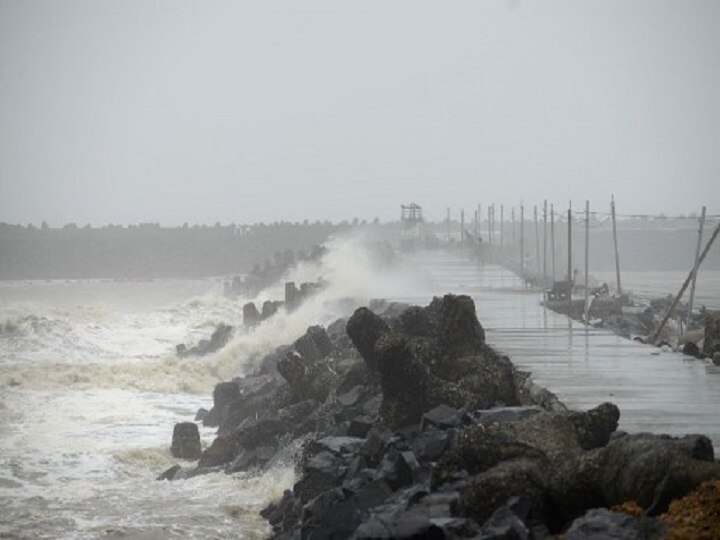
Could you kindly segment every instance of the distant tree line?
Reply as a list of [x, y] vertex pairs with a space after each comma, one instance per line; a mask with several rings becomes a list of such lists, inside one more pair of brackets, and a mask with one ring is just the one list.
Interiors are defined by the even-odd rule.
[[259, 223], [250, 225], [226, 225], [202, 226], [185, 224], [181, 227], [165, 228], [156, 223], [145, 223], [127, 226], [109, 225], [97, 228], [69, 223], [60, 228], [51, 228], [44, 221], [39, 227], [31, 224], [26, 226], [0, 223], [0, 279], [76, 279], [93, 278], [144, 279], [166, 277], [194, 277], [224, 275], [249, 272], [254, 267], [268, 267], [283, 258], [292, 256], [301, 259], [317, 245], [327, 240], [329, 236], [355, 227], [382, 228], [377, 220], [371, 223], [356, 219], [337, 223], [328, 221]]

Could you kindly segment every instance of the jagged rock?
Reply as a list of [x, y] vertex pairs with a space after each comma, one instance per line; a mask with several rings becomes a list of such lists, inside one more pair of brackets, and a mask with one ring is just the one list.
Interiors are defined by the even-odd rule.
[[683, 354], [697, 358], [701, 358], [702, 354], [699, 348], [696, 343], [691, 342], [687, 342], [689, 343], [685, 343], [682, 349]]
[[203, 408], [199, 408], [194, 419], [196, 421], [204, 421], [207, 416], [209, 413], [208, 409]]
[[616, 431], [620, 414], [618, 407], [611, 403], [606, 402], [592, 409], [585, 412], [571, 412], [569, 416], [578, 431], [580, 443], [583, 449], [588, 450], [606, 445], [610, 439], [611, 434]]
[[430, 430], [421, 433], [411, 441], [411, 446], [418, 457], [424, 461], [435, 461], [440, 457], [449, 445], [450, 441], [450, 432], [442, 430]]
[[184, 344], [176, 345], [176, 352], [179, 357], [184, 357], [192, 355], [201, 356], [214, 352], [224, 347], [229, 340], [233, 331], [233, 327], [222, 323], [217, 326], [209, 340], [201, 340], [196, 346], [189, 348]]
[[280, 301], [275, 301], [267, 300], [263, 302], [261, 314], [261, 319], [265, 320], [271, 317], [276, 314], [279, 309], [284, 303]]
[[435, 325], [426, 309], [418, 306], [410, 306], [402, 312], [398, 318], [397, 325], [398, 331], [412, 336], [425, 337], [429, 338], [434, 336], [436, 331]]
[[373, 419], [366, 415], [360, 415], [352, 419], [348, 428], [347, 433], [348, 437], [358, 437], [364, 439], [369, 431], [373, 425]]
[[357, 452], [362, 448], [365, 443], [365, 439], [354, 437], [326, 437], [316, 441], [318, 447], [336, 454], [352, 454]]
[[521, 495], [528, 498], [537, 510], [539, 516], [546, 517], [548, 502], [547, 495], [549, 483], [549, 464], [547, 459], [520, 458], [504, 461], [489, 469], [474, 476], [470, 486], [461, 491], [460, 498], [457, 505], [459, 515], [472, 518], [482, 522], [489, 518], [508, 498]]
[[589, 508], [614, 506], [628, 500], [635, 500], [650, 516], [664, 512], [672, 499], [680, 497], [705, 480], [712, 478], [720, 478], [720, 464], [714, 462], [713, 450], [710, 440], [703, 436], [687, 436], [680, 438], [647, 434], [633, 434], [614, 438], [605, 446], [555, 464], [552, 486], [552, 495], [555, 505], [563, 511], [568, 518], [576, 517]]
[[243, 325], [247, 327], [251, 327], [257, 325], [261, 320], [261, 316], [253, 302], [249, 302], [243, 305]]
[[424, 430], [431, 426], [441, 428], [456, 427], [462, 425], [464, 413], [454, 408], [444, 404], [441, 404], [425, 413], [422, 418], [422, 429]]
[[379, 463], [385, 449], [392, 439], [392, 433], [387, 430], [380, 430], [376, 428], [371, 428], [367, 435], [363, 444], [360, 450], [361, 455], [365, 457], [372, 466]]
[[532, 509], [532, 501], [525, 497], [521, 496], [516, 496], [510, 498], [506, 503], [499, 507], [483, 525], [481, 529], [480, 539], [506, 539], [529, 540], [531, 536], [530, 528], [526, 522]]
[[199, 434], [198, 426], [193, 422], [177, 423], [174, 427], [172, 439], [171, 452], [174, 457], [191, 460], [199, 459], [202, 451]]
[[299, 305], [300, 301], [300, 292], [297, 288], [294, 282], [285, 282], [285, 303], [289, 309], [294, 309]]
[[720, 352], [720, 312], [716, 312], [708, 315], [705, 327], [703, 350], [704, 355], [712, 358], [715, 353]]
[[343, 394], [337, 396], [337, 401], [342, 405], [346, 407], [350, 407], [355, 405], [358, 402], [365, 391], [364, 386], [356, 385], [349, 391]]
[[312, 326], [307, 329], [306, 333], [295, 341], [294, 346], [295, 350], [299, 353], [301, 357], [307, 361], [316, 361], [326, 357], [332, 350], [333, 346], [324, 328], [320, 326]]
[[484, 351], [485, 337], [484, 331], [476, 316], [474, 301], [469, 296], [448, 294], [443, 297], [439, 307], [438, 338], [440, 347], [448, 358], [457, 358], [476, 355]]
[[[454, 446], [442, 456], [433, 472], [433, 485], [438, 486], [450, 481], [459, 471], [464, 470], [471, 475], [476, 475], [491, 469], [504, 461], [523, 459], [547, 463], [548, 459], [544, 452], [520, 440], [512, 433], [492, 427], [478, 426], [470, 426], [460, 430]], [[506, 498], [516, 494], [511, 492]]]
[[234, 457], [238, 448], [238, 444], [235, 438], [230, 434], [219, 435], [212, 443], [202, 454], [199, 461], [198, 466], [205, 467], [211, 467], [225, 464], [231, 461]]
[[174, 480], [178, 472], [182, 470], [182, 466], [175, 464], [166, 470], [157, 477], [157, 480], [166, 480], [170, 481]]
[[543, 410], [536, 406], [512, 406], [510, 407], [497, 407], [473, 412], [473, 417], [476, 423], [486, 425], [517, 422], [524, 419], [537, 414]]
[[379, 513], [373, 514], [357, 528], [353, 536], [354, 539], [400, 539], [433, 538], [448, 538], [473, 537], [478, 531], [477, 525], [472, 521], [460, 518], [430, 516], [426, 509], [421, 505], [407, 510], [400, 508], [395, 508]]
[[211, 427], [218, 426], [224, 423], [225, 419], [230, 415], [230, 410], [240, 398], [240, 388], [233, 380], [226, 382], [221, 382], [216, 385], [213, 392], [213, 416], [207, 415], [204, 421], [204, 425]]
[[575, 520], [564, 535], [565, 540], [604, 540], [608, 539], [619, 540], [651, 540], [664, 538], [668, 529], [667, 525], [654, 518], [642, 517], [638, 518], [629, 515], [610, 511], [604, 508], [591, 509], [583, 516]]
[[[380, 411], [381, 418], [390, 427], [399, 427], [418, 422], [424, 412], [431, 408], [430, 394], [431, 382], [429, 372], [426, 367], [415, 359], [407, 338], [391, 333], [385, 333], [380, 336], [375, 345], [372, 357], [377, 359], [377, 368], [380, 374], [380, 380], [383, 396], [383, 400]], [[407, 383], [412, 380], [412, 384]]]
[[293, 490], [294, 495], [304, 504], [326, 490], [335, 488], [339, 483], [342, 472], [341, 469], [343, 463], [340, 457], [328, 451], [322, 451], [307, 460], [303, 469], [303, 474], [300, 480], [294, 485]]
[[362, 307], [355, 311], [348, 321], [347, 326], [347, 333], [371, 372], [376, 372], [378, 362], [375, 351], [375, 345], [379, 338], [386, 333], [390, 332], [390, 328], [386, 322], [367, 308]]
[[313, 399], [322, 403], [327, 397], [332, 389], [337, 385], [337, 375], [325, 361], [309, 361], [295, 353], [290, 353], [278, 362], [277, 368], [279, 372], [287, 382], [292, 392], [294, 401]]
[[303, 534], [310, 538], [347, 538], [355, 531], [361, 520], [362, 514], [356, 499], [348, 496], [344, 490], [338, 488], [325, 491], [307, 503], [303, 508]]

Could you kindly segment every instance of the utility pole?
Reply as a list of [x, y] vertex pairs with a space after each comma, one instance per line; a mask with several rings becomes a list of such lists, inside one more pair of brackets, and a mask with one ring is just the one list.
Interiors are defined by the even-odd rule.
[[474, 215], [474, 236], [475, 242], [477, 242], [478, 232], [478, 215], [477, 210], [475, 210]]
[[554, 206], [555, 205], [551, 204], [551, 213], [550, 211], [551, 219], [551, 241], [552, 263], [552, 277], [553, 285], [556, 280], [556, 273], [555, 264], [556, 260], [555, 243], [555, 237], [554, 214]]
[[689, 328], [691, 321], [693, 307], [699, 260], [703, 232], [706, 213], [706, 207], [703, 205], [701, 212], [698, 234], [698, 240], [697, 244], [692, 278], [686, 323], [686, 327]]
[[544, 200], [543, 203], [543, 287], [547, 282], [547, 200]]
[[500, 245], [501, 251], [502, 251], [504, 243], [504, 205], [501, 204], [500, 209]]
[[516, 241], [515, 220], [515, 209], [513, 206], [511, 210], [512, 231], [512, 245], [514, 246], [516, 245]]
[[[669, 308], [665, 316], [653, 335], [651, 341], [654, 344], [678, 303], [691, 280], [693, 273], [692, 269], [690, 273], [681, 287], [673, 302]], [[697, 261], [697, 269], [705, 258], [710, 249], [710, 248], [720, 232], [720, 222], [716, 227], [713, 233]]]
[[447, 207], [446, 222], [446, 230], [447, 240], [449, 243], [451, 234], [450, 225], [450, 216], [451, 210], [450, 212], [450, 207]]
[[585, 211], [585, 283], [585, 322], [588, 323], [589, 319], [589, 227], [589, 200], [586, 200]]
[[538, 278], [541, 273], [540, 251], [539, 242], [539, 235], [538, 216], [537, 205], [534, 205], [534, 220], [536, 247], [536, 268]]
[[524, 240], [524, 207], [521, 202], [520, 209], [520, 260], [521, 278], [525, 283], [525, 263]]
[[572, 203], [570, 200], [568, 211], [568, 223], [567, 227], [568, 231], [568, 258], [567, 263], [568, 267], [567, 288], [568, 314], [568, 317], [571, 317], [572, 311], [572, 292], [573, 284], [572, 261]]
[[615, 204], [614, 199], [614, 194], [611, 197], [611, 213], [612, 221], [613, 237], [615, 257], [616, 275], [617, 294], [620, 296], [622, 295], [622, 291], [620, 273], [620, 267], [618, 245], [617, 239], [616, 222]]

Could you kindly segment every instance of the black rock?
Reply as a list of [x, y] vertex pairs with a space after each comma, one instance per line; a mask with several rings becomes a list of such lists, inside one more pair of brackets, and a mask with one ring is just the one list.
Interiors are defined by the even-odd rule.
[[462, 414], [459, 410], [444, 404], [440, 404], [423, 415], [422, 424], [422, 429], [424, 430], [431, 426], [438, 428], [442, 428], [455, 427], [461, 425], [462, 421]]
[[168, 480], [170, 481], [174, 479], [178, 472], [182, 470], [182, 466], [175, 464], [166, 470], [157, 477], [157, 480]]
[[194, 419], [196, 421], [204, 421], [207, 416], [209, 412], [209, 411], [204, 408], [199, 408]]
[[351, 407], [358, 403], [365, 390], [364, 386], [356, 385], [351, 390], [341, 395], [337, 396], [337, 401], [342, 405], [346, 407]]
[[570, 413], [570, 419], [577, 428], [580, 442], [583, 449], [588, 450], [604, 446], [609, 442], [611, 434], [617, 429], [620, 412], [617, 406], [611, 403], [603, 403], [597, 407], [585, 412], [574, 412]]
[[193, 422], [177, 423], [174, 427], [171, 448], [171, 452], [174, 457], [191, 460], [195, 460], [199, 459], [202, 451], [199, 434], [198, 426]]
[[653, 518], [644, 517], [638, 518], [625, 514], [610, 511], [604, 508], [591, 509], [583, 516], [575, 520], [563, 536], [567, 540], [635, 540], [639, 539], [650, 540], [664, 538], [668, 530], [668, 526], [660, 521]]
[[381, 318], [368, 309], [363, 307], [356, 310], [348, 321], [347, 326], [347, 332], [353, 343], [359, 352], [371, 372], [376, 372], [378, 362], [374, 350], [375, 345], [379, 338], [390, 331], [388, 324]]
[[347, 435], [350, 437], [365, 438], [367, 434], [373, 425], [373, 419], [366, 415], [360, 415], [362, 416], [357, 416], [351, 420], [350, 424], [347, 431]]
[[261, 320], [261, 316], [253, 302], [247, 302], [243, 307], [243, 325], [246, 327], [251, 327], [257, 325]]

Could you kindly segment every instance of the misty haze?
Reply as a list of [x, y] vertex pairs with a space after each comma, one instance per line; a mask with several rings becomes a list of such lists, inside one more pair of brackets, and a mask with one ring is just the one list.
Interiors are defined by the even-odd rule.
[[144, 539], [289, 538], [720, 538], [720, 240], [720, 43], [718, 2], [499, 0], [436, 2], [81, 0], [0, 1], [0, 538]]

